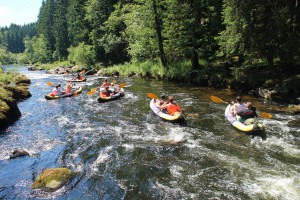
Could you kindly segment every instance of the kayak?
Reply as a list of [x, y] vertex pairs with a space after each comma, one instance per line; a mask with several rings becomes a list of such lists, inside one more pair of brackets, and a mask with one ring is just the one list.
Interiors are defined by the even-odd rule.
[[259, 122], [255, 122], [254, 124], [248, 125], [243, 124], [245, 123], [240, 122], [231, 114], [230, 109], [230, 105], [228, 105], [225, 111], [225, 116], [232, 126], [233, 126], [239, 130], [243, 132], [247, 132], [248, 133], [252, 132], [261, 131], [263, 130], [263, 127], [261, 123]]
[[57, 96], [56, 94], [56, 96], [52, 96], [51, 93], [50, 93], [46, 95], [45, 96], [46, 99], [49, 100], [64, 98], [73, 96], [75, 92], [76, 93], [78, 94], [82, 92], [82, 87], [78, 87], [80, 88], [75, 89], [70, 93], [69, 94], [65, 94]]
[[122, 87], [120, 90], [121, 91], [113, 95], [108, 97], [100, 96], [97, 98], [97, 101], [100, 102], [105, 102], [115, 100], [119, 98], [124, 96], [125, 95], [124, 90]]
[[82, 78], [84, 79], [79, 80], [81, 79], [65, 79], [65, 81], [78, 82], [85, 82], [86, 80], [86, 78]]
[[[162, 111], [161, 110], [155, 103], [155, 101], [153, 98], [150, 102], [150, 107], [154, 114], [155, 114], [161, 118], [168, 121], [173, 122], [183, 121], [184, 119], [184, 118], [183, 114], [180, 113], [173, 116], [166, 113]], [[160, 100], [156, 100], [157, 103]]]

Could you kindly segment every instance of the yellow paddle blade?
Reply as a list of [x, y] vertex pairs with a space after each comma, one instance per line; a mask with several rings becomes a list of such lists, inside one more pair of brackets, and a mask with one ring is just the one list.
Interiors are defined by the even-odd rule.
[[54, 86], [53, 83], [49, 82], [45, 83], [49, 86]]
[[119, 85], [121, 88], [125, 87], [126, 85], [126, 83], [123, 83]]
[[268, 119], [272, 118], [272, 114], [263, 112], [261, 112], [259, 113], [261, 117]]
[[76, 92], [73, 93], [74, 96], [78, 96], [78, 93]]
[[116, 80], [113, 80], [113, 84], [116, 84]]
[[85, 70], [84, 70], [79, 73], [83, 74], [85, 73]]
[[216, 103], [227, 103], [225, 102], [221, 99], [219, 97], [215, 96], [211, 95], [213, 96], [210, 96], [211, 100]]
[[96, 91], [98, 89], [96, 88], [91, 88], [91, 91]]
[[157, 95], [156, 95], [153, 93], [148, 93], [147, 96], [152, 99], [158, 99]]
[[95, 90], [91, 91], [86, 93], [89, 95], [91, 95], [95, 94]]

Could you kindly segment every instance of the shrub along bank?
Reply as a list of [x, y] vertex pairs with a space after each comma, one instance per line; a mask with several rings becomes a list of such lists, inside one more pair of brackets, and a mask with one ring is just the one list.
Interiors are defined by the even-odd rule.
[[278, 65], [270, 67], [262, 65], [258, 65], [238, 66], [237, 63], [218, 63], [210, 64], [202, 60], [198, 69], [192, 69], [192, 66], [190, 62], [182, 62], [168, 65], [168, 69], [164, 68], [160, 63], [147, 62], [141, 63], [133, 63], [121, 65], [116, 65], [112, 67], [104, 68], [100, 69], [99, 73], [100, 75], [113, 76], [143, 77], [160, 79], [164, 79], [172, 81], [179, 81], [199, 86], [219, 88], [230, 88], [245, 93], [251, 92], [251, 94], [274, 100], [279, 102], [292, 103], [298, 104], [300, 95], [300, 66], [282, 66]]

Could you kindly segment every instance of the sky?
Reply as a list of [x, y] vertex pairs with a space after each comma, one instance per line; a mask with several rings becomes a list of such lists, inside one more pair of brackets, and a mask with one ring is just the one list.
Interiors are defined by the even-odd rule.
[[19, 25], [22, 25], [30, 23], [35, 22], [37, 21], [37, 17], [39, 13], [39, 10], [42, 4], [42, 0], [0, 0], [0, 27], [4, 27], [7, 26], [7, 27], [12, 23]]

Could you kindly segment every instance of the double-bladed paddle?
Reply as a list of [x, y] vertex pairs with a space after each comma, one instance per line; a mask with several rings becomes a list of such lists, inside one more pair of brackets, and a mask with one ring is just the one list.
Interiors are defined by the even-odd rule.
[[[210, 98], [213, 102], [218, 103], [224, 103], [229, 104], [218, 97], [216, 96], [211, 95], [213, 96], [210, 96]], [[263, 118], [269, 119], [272, 118], [272, 114], [264, 112], [260, 112], [259, 115]]]

